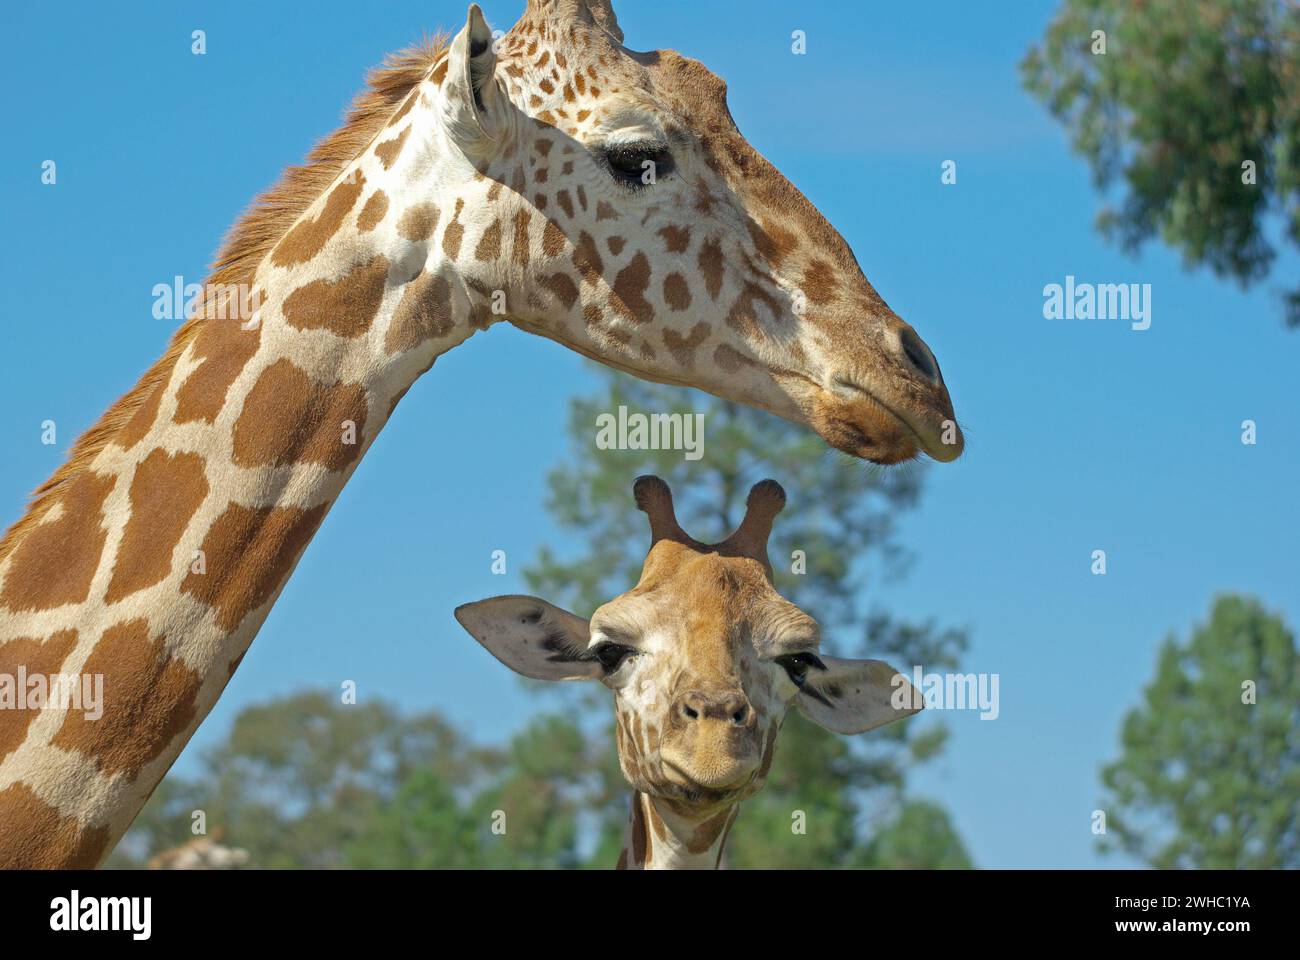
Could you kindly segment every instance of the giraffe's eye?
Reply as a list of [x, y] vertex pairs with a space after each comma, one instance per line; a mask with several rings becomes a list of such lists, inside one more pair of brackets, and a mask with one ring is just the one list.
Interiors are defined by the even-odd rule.
[[610, 642], [603, 642], [589, 652], [589, 655], [600, 663], [606, 675], [614, 673], [622, 664], [626, 658], [636, 652], [633, 648], [621, 644]]
[[784, 668], [792, 682], [798, 687], [802, 687], [806, 680], [809, 669], [814, 668], [821, 670], [826, 670], [824, 663], [814, 654], [805, 652], [776, 657], [774, 661]]
[[614, 144], [603, 149], [601, 155], [612, 177], [622, 185], [635, 189], [650, 186], [673, 170], [673, 157], [665, 145], [653, 141]]

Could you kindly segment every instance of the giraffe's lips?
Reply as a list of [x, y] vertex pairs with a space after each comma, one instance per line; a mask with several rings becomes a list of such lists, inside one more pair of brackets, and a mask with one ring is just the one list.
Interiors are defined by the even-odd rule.
[[833, 390], [822, 390], [813, 403], [809, 418], [812, 426], [830, 445], [856, 457], [887, 465], [911, 459], [923, 452], [939, 462], [950, 462], [962, 453], [964, 441], [947, 404], [941, 405], [946, 409], [927, 409], [910, 415], [904, 412], [901, 404], [884, 402], [874, 391], [846, 380], [836, 380]]

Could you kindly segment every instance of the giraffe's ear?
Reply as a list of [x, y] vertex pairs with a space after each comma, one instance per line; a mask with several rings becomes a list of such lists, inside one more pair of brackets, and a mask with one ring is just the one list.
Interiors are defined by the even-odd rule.
[[858, 734], [919, 712], [923, 704], [919, 693], [906, 677], [883, 661], [844, 659], [822, 656], [826, 670], [810, 669], [795, 702], [797, 708], [812, 721], [827, 729], [840, 734]]
[[469, 7], [465, 27], [456, 35], [449, 49], [444, 90], [444, 118], [449, 138], [470, 158], [482, 157], [490, 153], [502, 128], [505, 98], [497, 86], [495, 75], [497, 61], [492, 34], [478, 5], [473, 2]]
[[535, 597], [512, 595], [491, 598], [460, 606], [454, 611], [457, 621], [495, 657], [507, 666], [526, 677], [544, 680], [598, 679], [603, 671], [598, 662], [585, 656], [588, 647], [589, 625], [588, 621]]

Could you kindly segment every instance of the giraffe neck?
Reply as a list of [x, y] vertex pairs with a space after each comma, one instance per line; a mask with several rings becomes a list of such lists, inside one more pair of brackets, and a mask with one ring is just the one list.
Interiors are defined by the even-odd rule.
[[635, 789], [632, 794], [629, 820], [625, 832], [624, 844], [617, 863], [618, 869], [665, 869], [669, 870], [700, 869], [712, 870], [719, 867], [729, 831], [739, 812], [739, 805], [734, 804], [708, 816], [694, 819], [676, 813], [648, 794]]
[[221, 694], [320, 523], [407, 388], [442, 354], [491, 322], [482, 294], [454, 268], [465, 229], [456, 221], [469, 197], [411, 197], [413, 183], [437, 182], [438, 145], [406, 143], [419, 111], [435, 109], [438, 88], [425, 80], [262, 261], [234, 319], [208, 319], [132, 415], [85, 466], [62, 483], [56, 498], [0, 559], [0, 707], [5, 674], [56, 675], [102, 682], [101, 713], [23, 701], [24, 709], [0, 709], [0, 867], [95, 866], [111, 849]]

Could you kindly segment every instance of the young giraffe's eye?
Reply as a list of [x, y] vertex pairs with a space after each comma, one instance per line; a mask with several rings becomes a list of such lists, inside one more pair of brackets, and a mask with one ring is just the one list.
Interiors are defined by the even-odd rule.
[[775, 662], [783, 667], [794, 684], [800, 688], [805, 684], [809, 668], [825, 670], [825, 665], [815, 654], [804, 652], [774, 658]]
[[601, 155], [613, 178], [622, 185], [635, 189], [652, 185], [673, 170], [673, 157], [665, 145], [651, 141], [612, 145], [602, 149]]
[[600, 663], [606, 675], [614, 673], [621, 665], [627, 657], [637, 652], [632, 648], [621, 644], [610, 642], [603, 642], [588, 653], [588, 654]]

